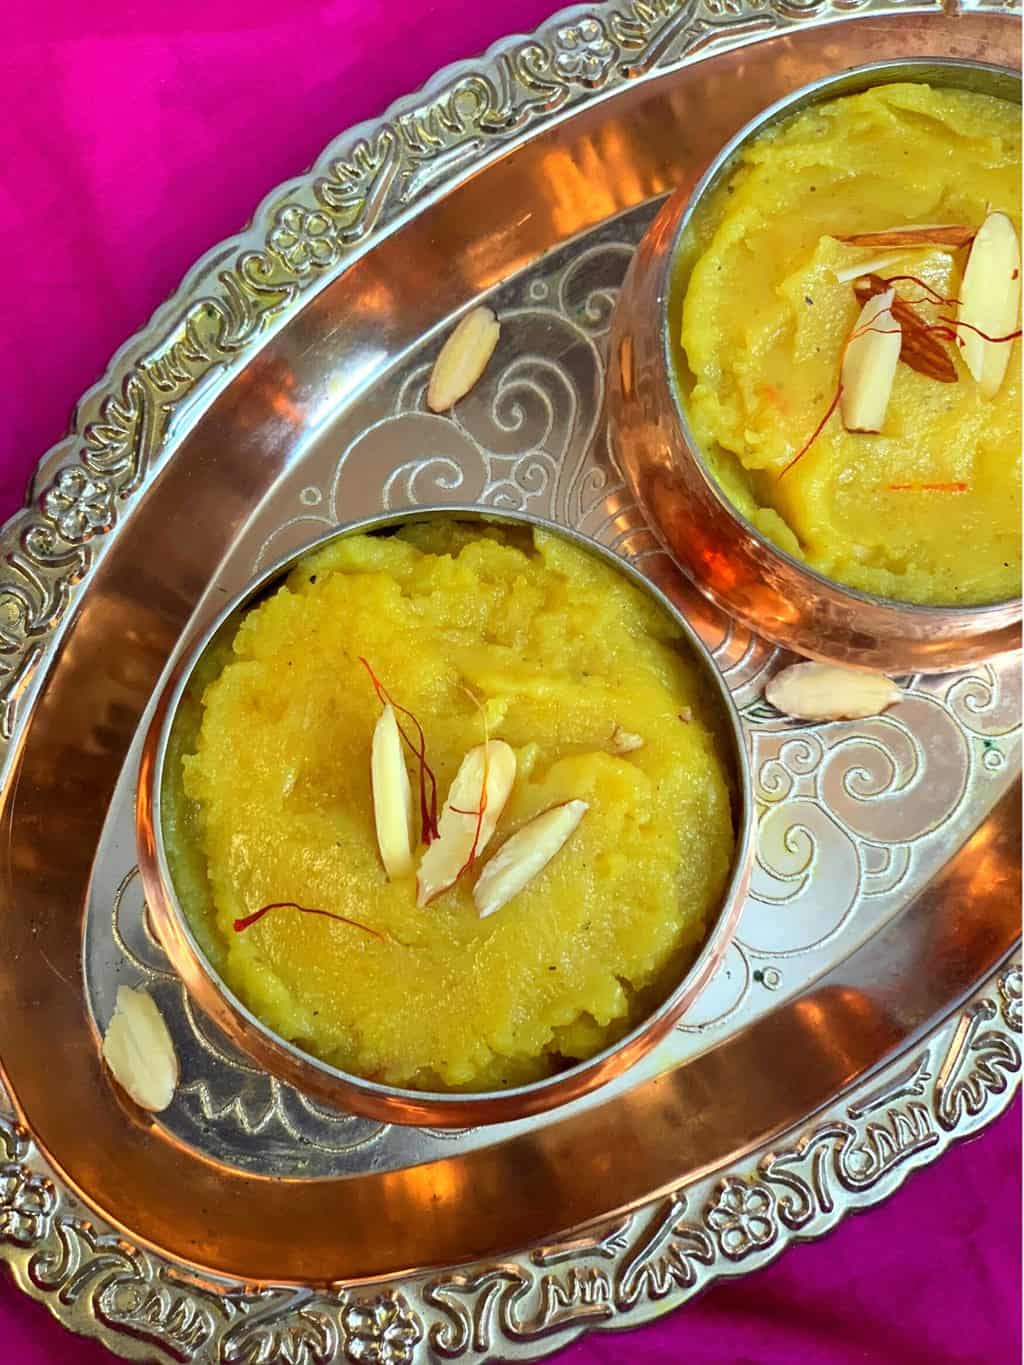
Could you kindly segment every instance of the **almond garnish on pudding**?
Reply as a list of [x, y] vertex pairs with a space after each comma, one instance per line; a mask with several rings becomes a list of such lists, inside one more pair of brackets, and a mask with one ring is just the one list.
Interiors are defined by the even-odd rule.
[[393, 706], [387, 702], [374, 728], [371, 747], [371, 776], [375, 826], [379, 850], [387, 877], [391, 881], [410, 875], [413, 868], [412, 820], [413, 816], [412, 791], [402, 751], [402, 740]]
[[891, 227], [880, 231], [841, 235], [836, 239], [850, 245], [869, 247], [900, 247], [934, 245], [942, 245], [958, 248], [969, 244], [975, 237], [975, 229], [966, 225], [919, 225], [915, 224]]
[[851, 266], [837, 268], [833, 272], [838, 283], [850, 283], [879, 272], [899, 263], [905, 256], [905, 252], [899, 252], [878, 256]]
[[882, 429], [902, 346], [902, 327], [891, 311], [896, 293], [892, 288], [869, 298], [863, 307], [848, 341], [843, 359], [840, 384], [840, 402], [843, 424], [849, 431], [878, 432]]
[[879, 294], [872, 294], [865, 303], [843, 351], [840, 379], [829, 405], [813, 432], [776, 476], [781, 481], [805, 456], [823, 431], [836, 409], [840, 406], [844, 428], [852, 432], [877, 432], [881, 430], [890, 396], [901, 347], [902, 329], [890, 312], [896, 291], [889, 289]]
[[[939, 382], [946, 383], [958, 382], [958, 374], [953, 360], [940, 341], [931, 331], [927, 322], [910, 303], [896, 295], [893, 300], [890, 311], [902, 329], [902, 341], [899, 359], [910, 368]], [[885, 291], [889, 286], [889, 282], [870, 274], [856, 280], [853, 287], [858, 301], [863, 305], [873, 296]]]
[[421, 907], [455, 883], [463, 871], [467, 870], [488, 844], [513, 786], [516, 773], [516, 756], [511, 747], [502, 740], [489, 740], [466, 753], [453, 781], [439, 820], [437, 837], [423, 853], [417, 875], [417, 905]]
[[587, 801], [571, 800], [535, 817], [508, 839], [487, 864], [474, 887], [474, 902], [481, 918], [485, 918], [500, 909], [529, 884], [548, 864], [561, 849], [576, 829], [589, 807]]
[[994, 398], [1003, 383], [1012, 350], [1012, 335], [1018, 327], [1021, 293], [1021, 251], [1013, 223], [1005, 213], [990, 213], [976, 235], [963, 276], [957, 320], [957, 339], [964, 361], [986, 399]]
[[641, 735], [631, 732], [616, 724], [613, 730], [611, 741], [613, 752], [619, 755], [623, 755], [638, 750], [644, 746], [645, 740]]

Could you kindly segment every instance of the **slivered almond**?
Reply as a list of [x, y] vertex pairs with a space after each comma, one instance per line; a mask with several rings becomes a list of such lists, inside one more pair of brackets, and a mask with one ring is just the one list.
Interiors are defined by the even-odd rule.
[[[902, 329], [902, 342], [899, 359], [910, 368], [943, 383], [959, 382], [954, 362], [940, 341], [928, 331], [926, 322], [911, 304], [896, 295], [891, 306], [891, 314], [899, 323]], [[859, 303], [864, 304], [872, 297], [887, 290], [886, 282], [875, 275], [869, 275], [854, 282], [854, 292]]]
[[179, 1078], [179, 1066], [171, 1037], [160, 1011], [147, 992], [122, 986], [117, 991], [115, 1012], [105, 1032], [102, 1048], [102, 1055], [114, 1079], [137, 1105], [150, 1112], [160, 1112], [170, 1106]]
[[[438, 825], [439, 834], [423, 853], [417, 875], [417, 904], [421, 907], [454, 883], [468, 866], [471, 857], [481, 854], [490, 839], [513, 786], [516, 772], [516, 755], [508, 744], [500, 740], [491, 740], [468, 751], [453, 780]], [[486, 769], [486, 805], [478, 826], [478, 813]]]
[[849, 245], [887, 247], [926, 245], [944, 245], [956, 248], [968, 245], [974, 238], [976, 229], [965, 225], [924, 225], [915, 224], [894, 227], [875, 232], [842, 235], [836, 239]]
[[436, 414], [448, 410], [471, 390], [482, 374], [496, 346], [500, 332], [500, 326], [494, 313], [486, 306], [478, 306], [463, 317], [443, 345], [434, 364], [428, 387], [427, 405]]
[[992, 399], [1002, 385], [1012, 350], [1012, 340], [997, 342], [980, 335], [979, 331], [992, 338], [1006, 336], [1017, 328], [1021, 294], [1021, 254], [1016, 232], [1008, 216], [999, 212], [989, 214], [976, 236], [966, 266], [961, 287], [958, 321], [966, 325], [958, 330], [958, 341], [965, 362], [985, 398]]
[[393, 707], [386, 703], [374, 729], [371, 751], [371, 779], [375, 824], [378, 846], [387, 877], [391, 881], [410, 875], [413, 868], [412, 818], [413, 812], [411, 787], [402, 751], [402, 741]]
[[615, 753], [621, 755], [632, 752], [644, 747], [645, 741], [643, 737], [638, 734], [623, 729], [620, 725], [616, 724], [612, 734], [611, 744]]
[[822, 721], [863, 718], [879, 714], [902, 697], [902, 692], [891, 679], [881, 673], [810, 662], [788, 666], [772, 678], [765, 689], [765, 697], [777, 710], [791, 717], [813, 721]]
[[848, 431], [878, 432], [882, 429], [901, 348], [902, 330], [891, 311], [896, 292], [891, 289], [867, 299], [845, 349], [841, 371], [840, 402], [843, 422]]
[[910, 304], [893, 307], [893, 315], [901, 324], [903, 336], [899, 360], [911, 369], [940, 383], [956, 383], [959, 379], [954, 363], [939, 341], [925, 329], [924, 322], [915, 314], [915, 321], [911, 321], [912, 310]]
[[588, 803], [581, 800], [572, 800], [538, 815], [509, 838], [486, 865], [474, 888], [474, 902], [481, 918], [487, 917], [503, 907], [543, 870], [571, 836], [588, 810]]
[[903, 254], [891, 254], [877, 257], [862, 262], [858, 265], [835, 269], [833, 273], [839, 283], [849, 283], [862, 277], [887, 268], [901, 261]]

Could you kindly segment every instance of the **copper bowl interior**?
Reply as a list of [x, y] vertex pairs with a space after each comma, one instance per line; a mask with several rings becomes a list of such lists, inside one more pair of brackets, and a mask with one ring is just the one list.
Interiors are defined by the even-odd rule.
[[[980, 62], [923, 58], [910, 58], [858, 67], [808, 84], [772, 104], [747, 123], [719, 152], [690, 192], [680, 191], [668, 201], [647, 235], [658, 244], [641, 243], [637, 258], [656, 256], [639, 285], [635, 261], [622, 290], [612, 329], [609, 406], [613, 454], [662, 541], [692, 579], [714, 601], [775, 642], [813, 657], [885, 667], [893, 671], [940, 671], [1017, 647], [1021, 597], [978, 605], [924, 605], [865, 592], [830, 579], [769, 541], [732, 503], [710, 469], [688, 422], [685, 395], [689, 377], [684, 356], [676, 344], [688, 277], [685, 261], [688, 236], [711, 196], [732, 171], [742, 148], [772, 127], [811, 106], [894, 81], [923, 81], [993, 95], [1020, 104], [1020, 72]], [[765, 577], [776, 580], [790, 604], [775, 621], [769, 612], [759, 620], [757, 610], [701, 571], [700, 565], [680, 552], [680, 537], [672, 535], [645, 485], [643, 465], [654, 465], [657, 459], [629, 429], [628, 406], [638, 399], [623, 376], [623, 346], [632, 360], [636, 339], [628, 335], [631, 323], [654, 316], [659, 340], [648, 349], [660, 371], [654, 403], [661, 408], [662, 437], [668, 431], [672, 451], [664, 457], [683, 470], [683, 495], [702, 503], [701, 514], [726, 528], [722, 545], [750, 545]], [[949, 637], [947, 649], [899, 647], [900, 636], [927, 642]], [[808, 601], [831, 601], [831, 611], [821, 614], [799, 604], [804, 595]], [[978, 636], [979, 648], [955, 643], [959, 633], [965, 641]], [[841, 622], [832, 639], [828, 630], [835, 620]]]
[[[140, 870], [155, 933], [196, 1002], [246, 1055], [281, 1079], [328, 1104], [389, 1122], [454, 1127], [512, 1120], [548, 1110], [587, 1093], [625, 1071], [671, 1029], [710, 979], [733, 935], [748, 885], [754, 827], [750, 772], [742, 724], [722, 676], [703, 643], [674, 604], [631, 565], [588, 538], [537, 517], [473, 508], [447, 508], [385, 515], [341, 527], [271, 566], [222, 609], [215, 620], [180, 646], [177, 662], [159, 697], [145, 738], [136, 809], [136, 828]], [[543, 528], [606, 561], [655, 601], [679, 629], [689, 652], [704, 672], [709, 694], [720, 708], [733, 776], [735, 845], [733, 864], [721, 906], [700, 954], [668, 997], [623, 1039], [598, 1054], [541, 1081], [497, 1092], [424, 1092], [379, 1084], [337, 1069], [288, 1042], [259, 1020], [228, 987], [200, 947], [178, 899], [165, 850], [162, 799], [168, 748], [183, 695], [208, 646], [226, 629], [233, 630], [242, 614], [277, 586], [296, 561], [338, 538], [359, 533], [387, 533], [412, 522], [437, 518]]]

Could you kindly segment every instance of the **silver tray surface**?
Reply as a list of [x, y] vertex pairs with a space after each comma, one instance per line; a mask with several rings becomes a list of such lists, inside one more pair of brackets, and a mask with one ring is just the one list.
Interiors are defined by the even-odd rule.
[[[580, 1160], [588, 1174], [620, 1122], [648, 1124], [647, 1185], [609, 1178], [600, 1194], [570, 1193], [547, 1214], [475, 1220], [480, 1235], [405, 1262], [371, 1229], [366, 1263], [277, 1275], [259, 1254], [229, 1275], [204, 1245], [190, 1257], [138, 1217], [117, 1216], [109, 1171], [72, 1170], [53, 1090], [15, 1017], [27, 1002], [12, 974], [1, 1037], [9, 1088], [0, 1092], [0, 1249], [20, 1285], [68, 1324], [128, 1356], [228, 1362], [533, 1358], [592, 1328], [633, 1325], [672, 1308], [720, 1275], [741, 1274], [891, 1192], [914, 1169], [987, 1122], [1011, 1100], [1020, 1074], [1019, 890], [1006, 877], [1019, 862], [1020, 678], [1012, 660], [969, 673], [906, 681], [907, 700], [875, 721], [808, 727], [781, 720], [760, 698], [780, 655], [695, 596], [660, 553], [607, 458], [601, 424], [603, 346], [613, 294], [661, 193], [686, 176], [751, 112], [818, 73], [894, 51], [1000, 57], [1020, 36], [1011, 19], [930, 6], [652, 1], [565, 11], [530, 39], [510, 39], [331, 145], [313, 171], [265, 200], [246, 235], [210, 253], [80, 405], [75, 433], [43, 459], [29, 507], [4, 528], [5, 567], [0, 585], [0, 724], [9, 846], [4, 899], [24, 907], [26, 961], [56, 914], [78, 925], [83, 952], [48, 964], [76, 993], [90, 1047], [109, 1017], [117, 984], [148, 982], [179, 1042], [184, 1079], [174, 1105], [143, 1139], [240, 1182], [285, 1176], [300, 1187], [416, 1172], [501, 1169], [502, 1152], [540, 1151], [565, 1185], [564, 1132], [595, 1135]], [[761, 822], [755, 883], [727, 962], [681, 1028], [621, 1083], [552, 1117], [458, 1133], [392, 1127], [327, 1111], [255, 1070], [195, 1014], [148, 931], [133, 858], [132, 805], [146, 701], [180, 634], [268, 561], [338, 523], [396, 507], [465, 502], [537, 512], [583, 530], [637, 563], [682, 602], [715, 652], [749, 726]], [[502, 315], [502, 342], [482, 382], [449, 418], [425, 411], [425, 378], [452, 316], [480, 296]], [[97, 812], [37, 830], [26, 770], [95, 800]], [[774, 1093], [758, 1093], [755, 1064], [782, 1041], [806, 1046], [804, 1083], [777, 1060]], [[36, 902], [23, 886], [43, 848], [86, 870], [40, 876]], [[729, 108], [699, 128], [688, 120], [708, 93]]]

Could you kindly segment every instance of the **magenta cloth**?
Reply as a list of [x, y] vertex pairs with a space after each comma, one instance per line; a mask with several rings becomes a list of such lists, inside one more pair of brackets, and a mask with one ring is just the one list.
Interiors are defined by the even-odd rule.
[[[39, 0], [5, 7], [2, 53], [3, 123], [0, 235], [5, 315], [0, 340], [5, 435], [0, 462], [0, 516], [11, 513], [24, 496], [25, 480], [46, 448], [63, 435], [73, 403], [102, 372], [115, 348], [142, 325], [206, 248], [241, 228], [267, 190], [306, 167], [332, 136], [412, 90], [446, 62], [475, 55], [504, 33], [529, 30], [549, 14], [552, 0], [173, 0]], [[1006, 1365], [1021, 1358], [1020, 1102], [976, 1141], [959, 1145], [879, 1208], [848, 1220], [821, 1243], [791, 1249], [767, 1270], [714, 1288], [672, 1316], [628, 1334], [594, 1336], [565, 1350], [565, 1365], [686, 1360], [696, 1365], [790, 1364]], [[0, 1277], [0, 1357], [6, 1365], [99, 1365], [111, 1355], [66, 1333]]]

